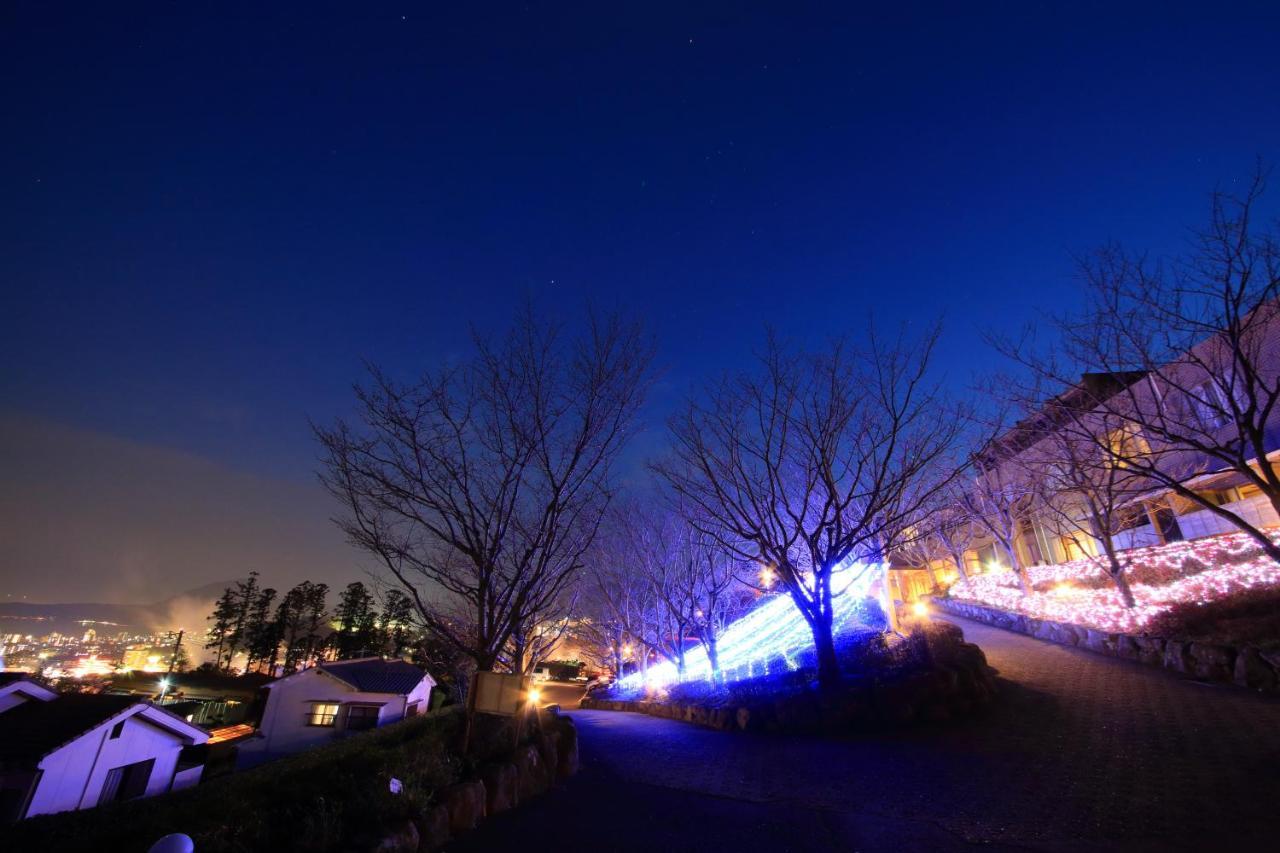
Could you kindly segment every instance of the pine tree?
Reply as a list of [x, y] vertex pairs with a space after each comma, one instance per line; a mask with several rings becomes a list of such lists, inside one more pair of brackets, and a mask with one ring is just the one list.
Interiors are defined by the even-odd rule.
[[288, 591], [279, 604], [275, 617], [284, 647], [283, 669], [286, 674], [295, 672], [306, 651], [305, 642], [306, 615], [309, 591], [312, 586], [311, 581], [304, 581]]
[[216, 649], [214, 662], [216, 667], [221, 668], [223, 651], [233, 629], [237, 609], [234, 588], [228, 587], [217, 601], [213, 613], [206, 619], [214, 624], [207, 631], [208, 640], [205, 645], [205, 649]]
[[247, 645], [247, 634], [246, 630], [258, 591], [258, 571], [251, 571], [246, 580], [237, 582], [233, 597], [235, 608], [234, 622], [227, 638], [226, 658], [223, 667], [224, 671], [229, 671], [235, 654]]
[[321, 633], [328, 618], [327, 603], [328, 584], [309, 584], [305, 592], [304, 600], [303, 621], [304, 631], [302, 641], [304, 651], [300, 661], [305, 665], [310, 662], [319, 654], [324, 638]]
[[271, 616], [271, 609], [278, 591], [272, 588], [265, 588], [258, 593], [254, 599], [244, 628], [247, 659], [246, 670], [255, 669], [260, 670], [262, 664], [275, 656], [279, 641], [276, 622]]
[[385, 597], [382, 611], [379, 617], [379, 628], [381, 651], [395, 657], [402, 656], [410, 641], [413, 612], [413, 601], [401, 591], [393, 589], [388, 591]]
[[363, 583], [357, 581], [348, 585], [341, 595], [339, 603], [334, 614], [339, 622], [338, 630], [332, 639], [332, 644], [339, 660], [373, 652], [375, 641], [376, 615], [373, 609], [373, 598]]

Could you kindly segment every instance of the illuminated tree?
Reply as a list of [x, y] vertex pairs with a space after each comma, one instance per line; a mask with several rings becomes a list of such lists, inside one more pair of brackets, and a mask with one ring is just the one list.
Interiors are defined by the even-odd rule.
[[954, 565], [961, 579], [968, 580], [968, 570], [965, 559], [978, 537], [979, 527], [956, 491], [956, 483], [939, 497], [939, 506], [925, 521], [929, 541], [935, 544], [936, 550], [944, 554]]
[[[324, 483], [346, 510], [338, 522], [352, 543], [374, 556], [413, 603], [423, 625], [473, 659], [477, 667], [490, 670], [513, 642], [531, 636], [539, 624], [556, 617], [593, 541], [611, 493], [612, 467], [640, 404], [648, 373], [649, 349], [638, 329], [614, 319], [591, 318], [580, 335], [568, 338], [558, 326], [539, 323], [526, 308], [511, 331], [495, 344], [476, 338], [474, 355], [405, 386], [373, 368], [369, 384], [357, 389], [359, 421], [315, 430], [325, 453]], [[511, 664], [517, 671], [532, 665], [526, 649], [517, 648]]]
[[1031, 519], [1035, 503], [1035, 486], [1009, 458], [998, 451], [989, 448], [985, 454], [980, 454], [976, 465], [978, 473], [973, 483], [967, 488], [957, 491], [964, 512], [983, 533], [999, 546], [1016, 578], [1023, 595], [1031, 592], [1032, 584], [1016, 545], [1018, 536], [1024, 524]]
[[851, 562], [878, 563], [899, 543], [895, 540], [957, 471], [955, 455], [967, 423], [966, 413], [946, 399], [927, 369], [937, 336], [936, 326], [916, 342], [882, 340], [872, 331], [861, 349], [839, 340], [810, 354], [793, 355], [771, 336], [756, 369], [711, 384], [670, 421], [675, 451], [655, 468], [689, 511], [695, 523], [737, 559], [770, 567], [811, 628], [817, 653], [819, 683], [828, 688], [840, 681], [833, 637], [833, 575]]

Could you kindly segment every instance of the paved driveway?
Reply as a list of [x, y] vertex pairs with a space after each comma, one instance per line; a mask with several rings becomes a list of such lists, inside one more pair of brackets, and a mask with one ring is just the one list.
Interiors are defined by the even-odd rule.
[[1003, 680], [998, 706], [980, 718], [947, 727], [838, 739], [750, 736], [720, 732], [642, 715], [597, 711], [573, 711], [582, 740], [583, 772], [540, 800], [494, 818], [450, 850], [563, 849], [567, 837], [577, 836], [581, 849], [671, 851], [964, 849], [977, 844], [996, 849], [1115, 850], [1222, 849], [1273, 849], [1280, 840], [1280, 700], [1225, 686], [1208, 686], [1178, 679], [1168, 673], [956, 619], [969, 638], [982, 646]]

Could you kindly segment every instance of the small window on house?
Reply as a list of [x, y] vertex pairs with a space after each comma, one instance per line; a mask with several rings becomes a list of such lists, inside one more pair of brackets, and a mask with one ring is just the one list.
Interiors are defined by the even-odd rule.
[[346, 726], [347, 730], [362, 730], [376, 728], [378, 721], [380, 707], [369, 705], [352, 705], [348, 707]]
[[118, 739], [121, 735], [126, 721], [122, 720], [113, 727], [110, 734], [109, 739]]
[[144, 795], [156, 760], [152, 758], [140, 762], [111, 769], [108, 773], [99, 796], [98, 805], [139, 798]]
[[330, 727], [335, 726], [337, 714], [339, 709], [339, 703], [312, 703], [307, 725], [313, 726]]
[[420, 710], [420, 703], [416, 701], [415, 702], [409, 703], [406, 708], [406, 717], [414, 717], [418, 715]]
[[1216, 429], [1224, 425], [1230, 420], [1229, 409], [1221, 391], [1213, 381], [1207, 381], [1194, 388], [1190, 399], [1197, 418], [1204, 429]]

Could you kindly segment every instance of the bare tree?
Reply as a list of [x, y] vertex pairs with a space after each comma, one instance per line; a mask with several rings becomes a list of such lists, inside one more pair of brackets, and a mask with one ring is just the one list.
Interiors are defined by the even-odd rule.
[[1259, 226], [1254, 210], [1265, 188], [1265, 173], [1260, 167], [1244, 195], [1213, 194], [1209, 225], [1197, 234], [1187, 254], [1162, 264], [1111, 245], [1080, 263], [1089, 299], [1084, 311], [1050, 318], [1061, 344], [1049, 354], [1023, 342], [999, 341], [1000, 348], [1045, 381], [1088, 393], [1078, 378], [1084, 373], [1141, 374], [1118, 394], [1093, 400], [1091, 407], [1127, 425], [1105, 448], [1116, 464], [1144, 478], [1149, 489], [1169, 491], [1249, 534], [1272, 559], [1280, 560], [1280, 549], [1261, 527], [1202, 491], [1205, 478], [1224, 475], [1257, 488], [1280, 514], [1280, 475], [1267, 457], [1274, 444], [1276, 407], [1280, 399], [1280, 363], [1275, 342], [1280, 332], [1280, 242], [1276, 225]]
[[933, 328], [912, 346], [901, 338], [885, 343], [872, 332], [861, 351], [840, 340], [821, 352], [799, 356], [787, 352], [772, 335], [756, 370], [715, 382], [670, 420], [674, 453], [654, 468], [689, 508], [700, 528], [737, 559], [770, 566], [811, 628], [817, 653], [819, 684], [828, 689], [841, 678], [833, 640], [833, 574], [853, 560], [878, 562], [897, 544], [894, 538], [956, 471], [953, 456], [966, 422], [926, 371], [939, 331]]
[[1030, 594], [1032, 586], [1030, 579], [1016, 546], [1018, 535], [1023, 524], [1031, 516], [1036, 492], [1031, 481], [1010, 461], [1012, 454], [1007, 456], [990, 445], [977, 461], [978, 474], [970, 488], [958, 491], [963, 511], [981, 531], [991, 538], [1004, 554], [1023, 594]]
[[1093, 540], [1102, 551], [1104, 566], [1126, 607], [1134, 607], [1135, 601], [1125, 574], [1129, 561], [1122, 557], [1116, 543], [1116, 535], [1135, 526], [1143, 512], [1141, 506], [1134, 501], [1142, 482], [1128, 467], [1117, 464], [1108, 449], [1108, 444], [1121, 426], [1112, 415], [1099, 411], [1080, 411], [1069, 399], [1059, 398], [1039, 413], [1035, 423], [1034, 443], [1021, 458], [1037, 491], [1036, 507], [1055, 522], [1054, 531], [1073, 540], [1082, 553], [1089, 553], [1084, 541]]
[[475, 338], [475, 355], [457, 365], [430, 372], [417, 384], [401, 385], [372, 367], [370, 384], [356, 388], [360, 421], [315, 429], [325, 453], [322, 481], [346, 509], [338, 523], [353, 544], [373, 555], [412, 599], [425, 627], [471, 658], [479, 669], [490, 669], [514, 641], [513, 671], [529, 667], [527, 639], [562, 604], [596, 534], [611, 493], [611, 467], [634, 419], [646, 382], [651, 350], [637, 328], [615, 319], [591, 319], [583, 334], [569, 339], [558, 325], [539, 323], [527, 307], [499, 344]]
[[968, 571], [965, 562], [966, 555], [978, 538], [979, 528], [956, 491], [956, 483], [940, 496], [939, 507], [928, 520], [928, 536], [954, 565], [960, 578], [968, 580]]

